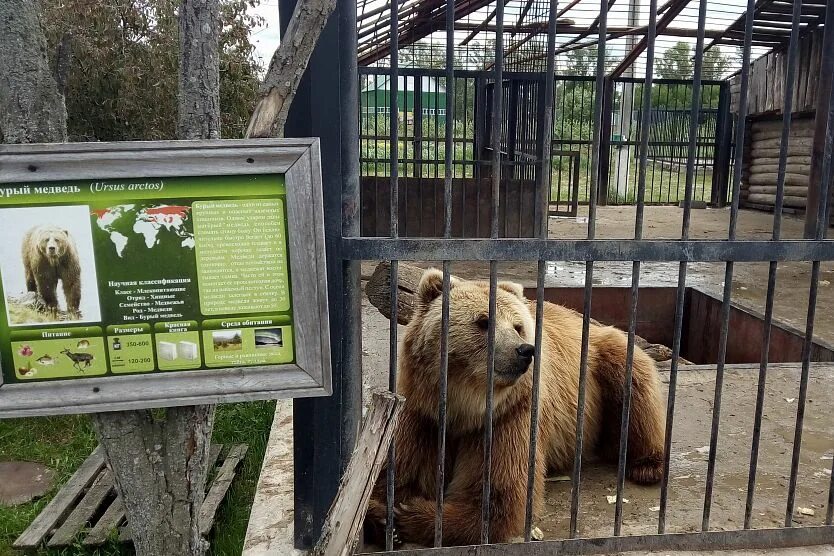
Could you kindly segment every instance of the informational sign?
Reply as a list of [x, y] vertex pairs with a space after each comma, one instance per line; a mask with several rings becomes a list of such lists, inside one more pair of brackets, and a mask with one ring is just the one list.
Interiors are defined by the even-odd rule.
[[[271, 159], [262, 142], [206, 142], [203, 153], [196, 152], [194, 142], [151, 144], [110, 144], [106, 164], [97, 163], [108, 145], [65, 145], [79, 160], [66, 162], [66, 153], [49, 151], [48, 145], [17, 147], [11, 152], [0, 151], [0, 333], [0, 415], [51, 413], [192, 403], [197, 396], [212, 401], [304, 395], [326, 394], [329, 386], [329, 346], [321, 337], [327, 315], [317, 144], [271, 144]], [[135, 166], [144, 159], [148, 169], [125, 178], [123, 164]], [[80, 398], [70, 408], [60, 394], [72, 391]], [[32, 171], [38, 160], [53, 173]], [[313, 382], [299, 385], [299, 371]], [[259, 164], [251, 152], [255, 143]], [[137, 390], [118, 393], [120, 387]]]

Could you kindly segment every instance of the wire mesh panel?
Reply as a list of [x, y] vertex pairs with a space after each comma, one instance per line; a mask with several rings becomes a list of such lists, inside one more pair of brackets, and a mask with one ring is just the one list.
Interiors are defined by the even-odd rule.
[[[372, 221], [359, 237], [342, 238], [345, 260], [388, 261], [388, 388], [406, 394], [406, 410], [373, 497], [366, 523], [388, 553], [400, 548], [401, 541], [442, 548], [432, 553], [409, 547], [407, 554], [472, 554], [465, 546], [495, 544], [490, 553], [522, 554], [793, 546], [834, 540], [834, 483], [830, 469], [821, 472], [827, 494], [816, 525], [797, 527], [796, 516], [815, 513], [796, 504], [801, 478], [803, 435], [812, 379], [816, 310], [824, 271], [834, 259], [834, 241], [828, 239], [834, 142], [834, 3], [782, 2], [785, 21], [757, 19], [762, 2], [748, 1], [741, 25], [718, 8], [730, 29], [708, 32], [708, 0], [693, 4], [689, 30], [670, 26], [685, 11], [686, 1], [645, 2], [645, 19], [617, 28], [611, 0], [600, 0], [586, 26], [557, 45], [566, 9], [556, 2], [407, 2], [361, 7], [359, 59], [388, 65], [361, 69], [360, 125], [363, 206]], [[803, 353], [793, 368], [795, 414], [781, 426], [792, 443], [784, 487], [784, 519], [774, 528], [754, 528], [769, 370], [770, 342], [780, 265], [810, 265]], [[717, 469], [731, 442], [723, 428], [727, 380], [741, 370], [728, 363], [735, 280], [740, 264], [768, 264], [759, 371], [746, 374], [757, 395], [744, 441], [749, 448], [741, 484], [731, 494], [744, 510], [720, 509], [738, 515], [716, 527]], [[750, 100], [760, 93], [751, 84], [751, 59], [758, 48], [784, 48], [779, 158], [771, 233], [750, 238], [741, 227], [740, 195]], [[672, 440], [694, 415], [681, 414], [679, 392], [693, 366], [683, 359], [689, 279], [706, 264], [718, 266], [717, 353], [708, 369], [708, 421], [702, 446], [681, 454]], [[791, 118], [802, 30], [825, 22], [818, 73], [820, 82], [810, 168], [805, 238], [784, 239], [782, 229]], [[644, 278], [656, 263], [671, 264], [674, 284], [668, 368], [658, 372], [637, 332], [649, 307]], [[669, 501], [682, 457], [703, 455], [703, 489], [697, 498], [698, 523], [673, 528]], [[628, 291], [620, 332], [594, 320], [595, 291], [609, 264], [620, 264]], [[566, 511], [552, 518], [567, 524], [562, 537], [531, 543], [545, 505], [545, 476], [552, 466], [562, 474]], [[579, 312], [547, 303], [551, 266], [578, 264], [583, 289]], [[628, 483], [657, 484], [649, 531], [629, 535]], [[715, 43], [738, 45], [740, 74], [734, 111], [729, 83], [713, 79]], [[606, 511], [588, 512], [587, 464], [591, 454], [609, 463]], [[669, 79], [666, 51], [664, 31], [694, 39], [686, 51], [689, 79]], [[708, 200], [718, 207], [729, 201], [724, 230], [699, 240], [694, 202]], [[673, 237], [653, 235], [652, 204], [678, 204]], [[551, 214], [577, 216], [582, 202], [582, 238], [566, 238], [551, 232]], [[595, 49], [578, 76], [559, 75], [559, 62], [578, 46]], [[401, 67], [401, 52], [413, 57], [422, 38], [445, 39], [428, 50], [429, 69]], [[403, 261], [416, 261], [441, 267], [399, 288]], [[526, 290], [501, 278], [502, 272], [523, 263], [533, 277]], [[622, 37], [634, 35], [635, 23], [645, 23], [617, 61], [606, 53]], [[471, 261], [479, 262], [480, 282], [451, 275]], [[630, 233], [612, 238], [602, 226], [629, 218]], [[492, 41], [478, 49], [468, 45], [485, 30]], [[601, 202], [634, 205], [628, 212], [603, 206]], [[601, 513], [607, 522], [586, 534], [588, 521], [599, 524]]]

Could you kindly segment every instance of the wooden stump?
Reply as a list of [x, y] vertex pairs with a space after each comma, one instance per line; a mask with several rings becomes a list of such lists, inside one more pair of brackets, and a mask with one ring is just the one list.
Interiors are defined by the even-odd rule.
[[[409, 323], [417, 303], [417, 291], [424, 269], [416, 266], [400, 262], [398, 266], [398, 285], [397, 316], [398, 324], [405, 325]], [[365, 287], [365, 293], [372, 305], [378, 309], [390, 321], [391, 313], [391, 301], [390, 264], [387, 260], [378, 264]]]

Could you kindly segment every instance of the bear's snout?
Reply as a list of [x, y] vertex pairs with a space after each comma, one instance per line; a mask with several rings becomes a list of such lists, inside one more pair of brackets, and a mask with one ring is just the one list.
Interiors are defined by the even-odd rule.
[[45, 254], [50, 257], [60, 256], [62, 254], [60, 249], [60, 245], [58, 241], [54, 238], [50, 237], [46, 242]]
[[519, 358], [526, 359], [531, 361], [533, 357], [535, 352], [535, 348], [532, 344], [520, 344], [516, 349]]
[[534, 357], [535, 349], [533, 345], [524, 343], [515, 347], [515, 357], [510, 357], [509, 360], [505, 360], [503, 367], [498, 373], [503, 380], [512, 383], [527, 372]]

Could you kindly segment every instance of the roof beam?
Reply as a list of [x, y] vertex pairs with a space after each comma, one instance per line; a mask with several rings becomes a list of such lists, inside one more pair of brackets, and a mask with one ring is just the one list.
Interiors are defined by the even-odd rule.
[[[725, 36], [733, 30], [741, 30], [742, 34], [744, 33], [747, 12], [745, 11], [727, 28], [722, 36], [714, 39], [704, 48], [703, 52], [707, 51], [719, 43], [724, 42]], [[758, 0], [754, 8], [754, 22], [757, 13], [768, 10], [775, 4], [775, 0]], [[791, 10], [787, 13], [792, 13], [792, 8]]]
[[[635, 62], [646, 48], [648, 43], [646, 35], [641, 39], [608, 76], [614, 78], [620, 77], [629, 66]], [[675, 4], [671, 5], [656, 24], [656, 32], [658, 36], [664, 33], [664, 31], [669, 25], [680, 13], [688, 3], [689, 0], [676, 0]]]

